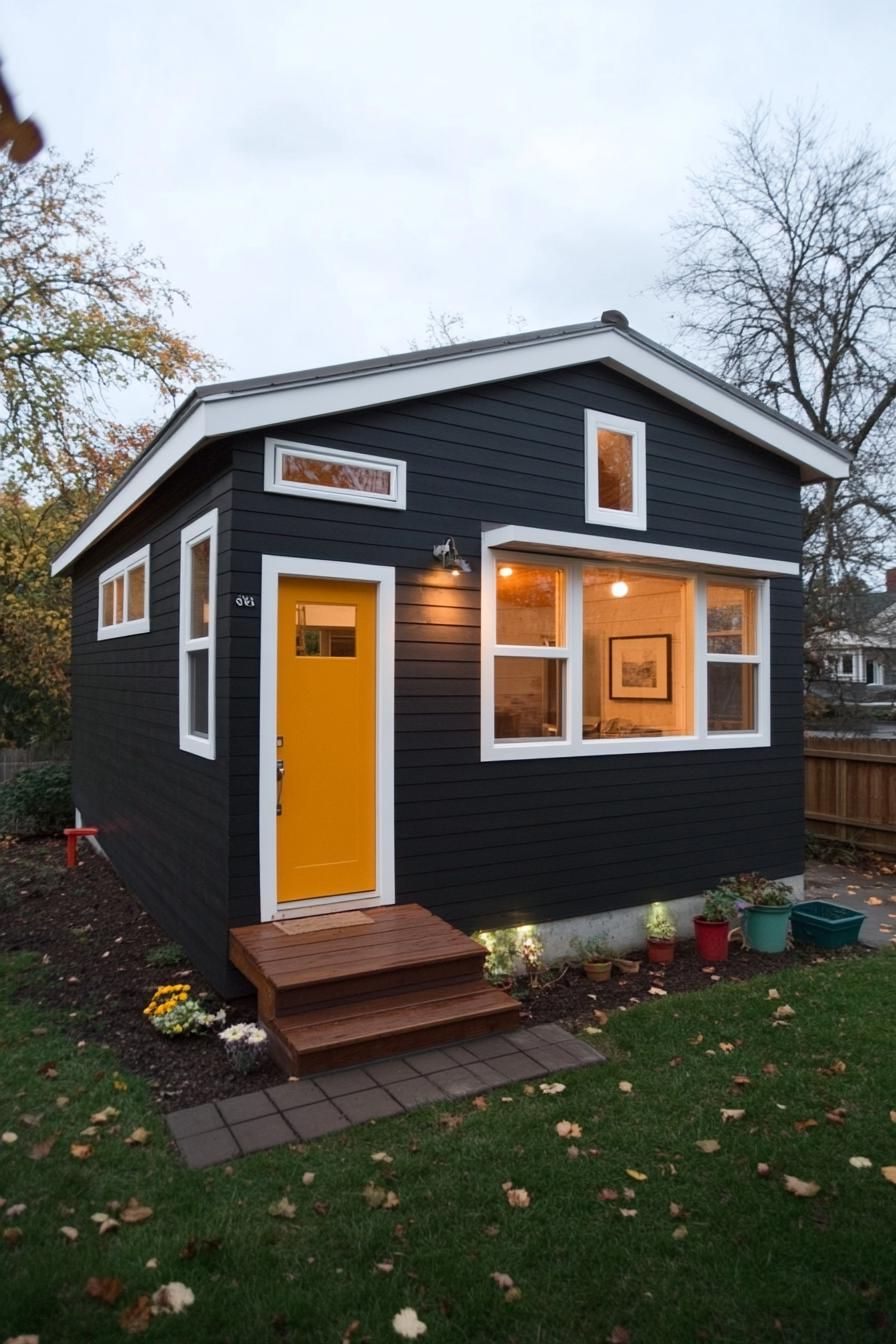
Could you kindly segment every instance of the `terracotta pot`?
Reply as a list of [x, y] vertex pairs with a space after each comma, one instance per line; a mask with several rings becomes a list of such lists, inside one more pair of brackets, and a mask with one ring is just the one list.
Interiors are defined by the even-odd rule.
[[622, 974], [637, 974], [640, 970], [641, 962], [637, 960], [618, 958], [612, 962]]
[[648, 937], [647, 942], [647, 951], [648, 961], [660, 964], [668, 964], [674, 960], [675, 939], [656, 939]]
[[594, 962], [583, 962], [583, 968], [588, 979], [592, 981], [600, 982], [609, 981], [612, 971], [612, 961], [596, 961]]
[[699, 916], [693, 919], [698, 955], [706, 963], [728, 960], [728, 939], [730, 928], [730, 921], [709, 921]]

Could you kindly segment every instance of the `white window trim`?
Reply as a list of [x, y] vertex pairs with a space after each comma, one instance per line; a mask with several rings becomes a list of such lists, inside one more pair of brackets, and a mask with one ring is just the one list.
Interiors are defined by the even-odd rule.
[[[97, 638], [101, 640], [148, 632], [150, 628], [150, 547], [148, 544], [111, 566], [100, 574], [98, 582], [98, 615]], [[125, 620], [110, 626], [103, 625], [103, 588], [105, 584], [120, 577], [124, 577], [124, 609], [127, 613], [128, 600], [129, 572], [142, 565], [144, 570], [144, 616], [136, 620]]]
[[[595, 410], [585, 410], [585, 515], [587, 523], [634, 530], [645, 530], [647, 526], [646, 505], [646, 427], [644, 422], [625, 419]], [[598, 434], [599, 429], [607, 429], [630, 436], [632, 441], [632, 491], [633, 507], [630, 512], [599, 507]]]
[[[212, 760], [216, 757], [215, 713], [216, 709], [215, 680], [217, 579], [217, 544], [218, 512], [216, 508], [196, 519], [181, 531], [180, 568], [179, 662], [179, 749]], [[192, 545], [209, 537], [209, 606], [208, 635], [197, 638], [190, 637], [191, 579], [190, 552]], [[202, 737], [188, 731], [190, 715], [188, 653], [208, 649], [208, 737]]]
[[[757, 595], [757, 651], [755, 655], [708, 655], [706, 640], [706, 585], [712, 581], [732, 583], [732, 574], [709, 569], [662, 566], [662, 572], [694, 582], [693, 678], [694, 698], [693, 711], [694, 735], [661, 738], [625, 738], [585, 739], [582, 734], [582, 675], [583, 636], [580, 593], [582, 571], [606, 561], [598, 549], [586, 558], [563, 557], [547, 552], [516, 552], [492, 549], [484, 538], [482, 567], [481, 716], [481, 760], [498, 761], [584, 756], [604, 756], [701, 750], [766, 747], [771, 743], [770, 720], [771, 661], [769, 584], [766, 579], [738, 574], [737, 582], [753, 586]], [[527, 656], [564, 656], [566, 661], [563, 737], [519, 741], [494, 739], [495, 688], [495, 657], [521, 653]], [[506, 562], [551, 564], [566, 570], [566, 642], [563, 650], [497, 645], [497, 567]], [[756, 730], [710, 734], [706, 727], [708, 661], [757, 664]], [[657, 565], [648, 559], [639, 565], [646, 572], [657, 573]], [[639, 564], [630, 560], [627, 568], [636, 570]]]
[[[406, 464], [403, 460], [391, 459], [376, 455], [336, 449], [307, 443], [268, 438], [265, 443], [264, 485], [267, 491], [370, 506], [404, 510], [406, 506]], [[388, 496], [360, 490], [344, 489], [283, 480], [282, 461], [286, 453], [296, 454], [321, 462], [385, 470], [390, 472], [392, 487]]]
[[[259, 851], [260, 919], [264, 921], [325, 911], [395, 903], [394, 747], [395, 737], [395, 641], [396, 575], [393, 567], [288, 557], [262, 554], [259, 739]], [[358, 581], [377, 585], [376, 684], [376, 890], [372, 892], [280, 903], [277, 899], [276, 763], [278, 647], [277, 636], [279, 582], [281, 576]]]

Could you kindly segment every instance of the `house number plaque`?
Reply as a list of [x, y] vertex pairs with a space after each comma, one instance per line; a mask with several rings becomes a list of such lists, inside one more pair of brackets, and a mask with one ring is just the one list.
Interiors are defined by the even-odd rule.
[[247, 594], [236, 594], [234, 597], [234, 606], [239, 609], [251, 608], [255, 608], [257, 604], [257, 599], [255, 595]]

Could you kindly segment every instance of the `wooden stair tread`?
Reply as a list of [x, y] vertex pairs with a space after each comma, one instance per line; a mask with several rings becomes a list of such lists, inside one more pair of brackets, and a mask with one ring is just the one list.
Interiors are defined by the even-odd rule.
[[481, 981], [477, 984], [437, 987], [433, 990], [381, 999], [372, 1004], [342, 1005], [315, 1012], [274, 1019], [270, 1025], [300, 1054], [330, 1047], [420, 1031], [425, 1027], [448, 1022], [461, 1024], [469, 1019], [504, 1012], [518, 1016], [519, 1004], [502, 991]]

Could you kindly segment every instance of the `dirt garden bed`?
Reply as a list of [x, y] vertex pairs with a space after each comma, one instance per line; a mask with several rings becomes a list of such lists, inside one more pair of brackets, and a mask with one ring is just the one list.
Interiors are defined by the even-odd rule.
[[[0, 851], [0, 952], [27, 951], [41, 956], [22, 992], [52, 1012], [54, 1022], [80, 1039], [97, 1041], [113, 1050], [122, 1066], [147, 1079], [165, 1111], [280, 1083], [282, 1074], [270, 1064], [247, 1076], [230, 1073], [222, 1046], [212, 1033], [173, 1040], [156, 1033], [143, 1016], [143, 1008], [159, 984], [187, 980], [196, 992], [206, 992], [213, 1010], [223, 1003], [184, 957], [175, 955], [170, 939], [128, 893], [106, 861], [84, 849], [77, 868], [66, 870], [64, 842], [56, 840], [8, 841]], [[711, 969], [699, 961], [693, 944], [682, 943], [671, 966], [653, 967], [643, 960], [638, 974], [617, 975], [606, 984], [594, 984], [573, 966], [535, 990], [524, 984], [517, 985], [525, 1022], [542, 1023], [556, 1021], [574, 1031], [595, 1023], [594, 1010], [624, 1009], [649, 998], [651, 985], [670, 994], [690, 992], [821, 959], [875, 955], [864, 947], [831, 954], [798, 948], [780, 957], [733, 949], [730, 960]], [[255, 997], [227, 1003], [228, 1022], [255, 1021]], [[156, 967], [151, 960], [163, 947], [176, 958]]]

